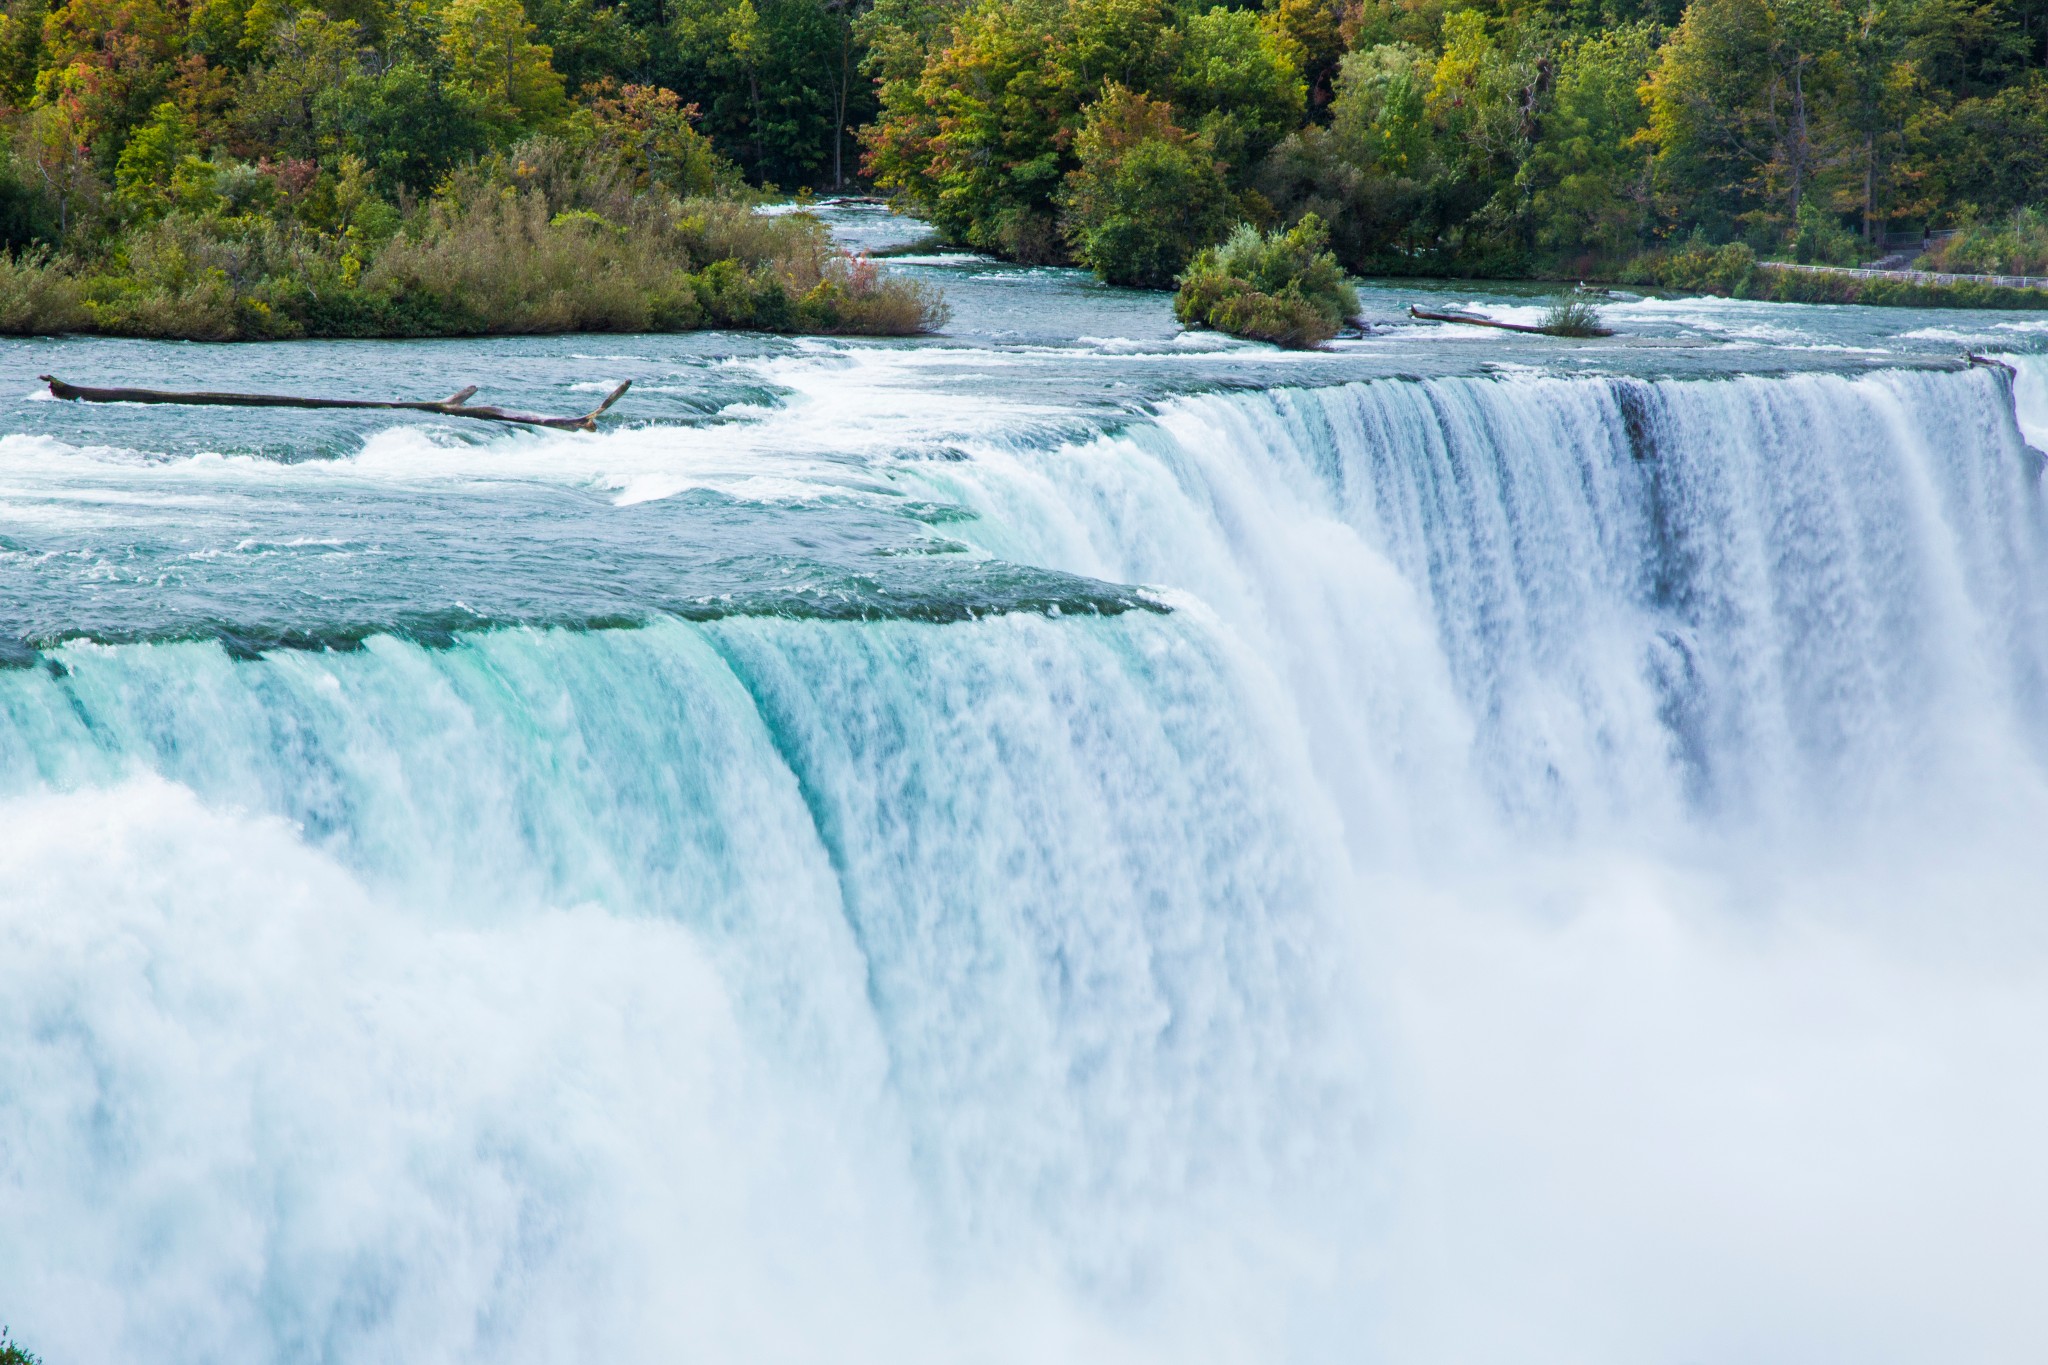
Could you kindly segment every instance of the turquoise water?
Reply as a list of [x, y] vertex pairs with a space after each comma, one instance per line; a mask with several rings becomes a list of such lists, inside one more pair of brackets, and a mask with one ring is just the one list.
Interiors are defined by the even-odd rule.
[[[2039, 832], [2048, 816], [2048, 325], [2022, 316], [1619, 299], [1612, 340], [1572, 342], [1402, 322], [1410, 299], [1529, 311], [1528, 296], [1425, 283], [1368, 287], [1368, 334], [1304, 356], [1174, 329], [1166, 298], [954, 254], [893, 260], [948, 290], [955, 321], [919, 341], [637, 336], [227, 347], [73, 340], [7, 343], [0, 364], [0, 1161], [0, 1317], [49, 1360], [1585, 1360], [2025, 1360], [2042, 1334], [2048, 1190], [2038, 1171], [2048, 992]], [[502, 405], [571, 413], [628, 377], [635, 387], [595, 437], [407, 416], [65, 405], [35, 395], [40, 372], [84, 383], [431, 397], [473, 382]], [[826, 210], [849, 241], [914, 243], [919, 227], [852, 204]], [[2003, 355], [2018, 375], [1959, 363], [1964, 348]]]

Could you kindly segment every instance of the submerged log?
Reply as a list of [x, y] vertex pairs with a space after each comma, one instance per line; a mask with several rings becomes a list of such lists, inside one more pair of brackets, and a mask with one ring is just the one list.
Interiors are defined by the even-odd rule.
[[1422, 320], [1486, 327], [1526, 334], [1600, 336], [1612, 336], [1611, 330], [1597, 327], [1585, 332], [1562, 331], [1546, 325], [1514, 323], [1459, 313], [1441, 313], [1424, 310], [1412, 304], [1409, 310], [1411, 317]]
[[70, 384], [50, 375], [42, 375], [54, 398], [89, 402], [343, 409], [404, 410], [566, 430], [595, 431], [597, 419], [625, 394], [632, 381], [621, 382], [594, 410], [577, 417], [551, 417], [508, 411], [493, 406], [468, 404], [478, 388], [471, 384], [445, 399], [422, 401], [315, 398], [276, 395], [211, 392], [175, 392], [133, 388], [97, 388]]

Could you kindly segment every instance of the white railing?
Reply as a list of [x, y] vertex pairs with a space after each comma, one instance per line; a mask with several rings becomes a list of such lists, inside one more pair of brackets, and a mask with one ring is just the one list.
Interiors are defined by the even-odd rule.
[[1864, 278], [1890, 279], [1914, 283], [1948, 285], [1968, 283], [1987, 284], [2002, 287], [2048, 289], [2048, 277], [2026, 276], [2001, 276], [1906, 270], [1891, 270], [1804, 264], [1774, 261], [1759, 261], [1757, 266], [1771, 269], [1820, 274], [1836, 274]]

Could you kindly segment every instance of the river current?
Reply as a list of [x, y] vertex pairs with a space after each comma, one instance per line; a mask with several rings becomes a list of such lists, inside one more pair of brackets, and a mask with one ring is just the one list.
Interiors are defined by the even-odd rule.
[[[936, 251], [892, 261], [948, 291], [947, 332], [912, 342], [700, 336], [206, 346], [73, 339], [0, 344], [0, 1315], [50, 1365], [80, 1362], [1570, 1362], [2030, 1361], [2048, 1332], [2048, 533], [2048, 322], [2031, 315], [1615, 298], [1609, 340], [1568, 341], [1406, 321], [1409, 301], [1533, 317], [1534, 293], [1422, 282], [1365, 288], [1367, 333], [1306, 356], [1176, 329], [1165, 297]], [[86, 383], [432, 398], [477, 383], [480, 401], [567, 414], [635, 381], [597, 436], [374, 414], [60, 404], [39, 392], [38, 373]], [[826, 214], [857, 245], [910, 243], [917, 225], [852, 204]]]

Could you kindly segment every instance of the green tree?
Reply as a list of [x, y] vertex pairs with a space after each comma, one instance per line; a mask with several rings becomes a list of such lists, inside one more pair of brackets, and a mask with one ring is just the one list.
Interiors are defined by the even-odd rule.
[[1062, 231], [1076, 258], [1109, 283], [1150, 288], [1170, 287], [1196, 251], [1219, 240], [1231, 225], [1231, 200], [1224, 178], [1206, 142], [1175, 125], [1171, 105], [1112, 84], [1087, 111], [1075, 144], [1080, 165], [1068, 175], [1060, 198]]
[[504, 127], [536, 128], [557, 122], [567, 111], [563, 78], [552, 68], [550, 48], [533, 40], [536, 31], [519, 0], [450, 0], [441, 17], [441, 45], [455, 82], [477, 96], [486, 120]]
[[863, 49], [862, 68], [881, 85], [916, 83], [931, 58], [951, 41], [955, 19], [969, 6], [969, 0], [873, 0], [856, 19], [856, 36]]
[[1307, 101], [1310, 108], [1321, 109], [1333, 98], [1335, 77], [1347, 46], [1347, 30], [1351, 7], [1342, 0], [1277, 0], [1270, 8], [1268, 20], [1275, 36], [1304, 81]]
[[130, 129], [148, 117], [173, 83], [186, 32], [183, 14], [162, 0], [71, 0], [49, 14], [43, 25], [43, 65], [35, 81], [35, 100], [45, 104], [63, 103], [70, 111], [73, 124], [104, 168], [115, 162]]
[[633, 24], [624, 6], [591, 0], [528, 0], [527, 13], [534, 23], [536, 35], [551, 53], [551, 65], [562, 75], [567, 92], [572, 96], [603, 80], [630, 82], [647, 66], [652, 50], [647, 33]]
[[683, 105], [673, 91], [638, 85], [616, 87], [607, 82], [596, 87], [586, 113], [590, 137], [604, 154], [633, 169], [637, 189], [659, 188], [680, 196], [709, 196], [730, 179], [731, 167], [717, 156], [710, 142], [693, 127], [696, 107]]
[[331, 20], [318, 11], [308, 11], [270, 31], [259, 60], [244, 79], [235, 115], [235, 142], [245, 153], [310, 160], [333, 148], [319, 113], [324, 95], [345, 85], [360, 67], [363, 51], [355, 25]]
[[1565, 253], [1591, 252], [1612, 262], [1641, 251], [1652, 224], [1651, 147], [1646, 136], [1650, 117], [1641, 90], [1655, 61], [1657, 31], [1647, 23], [1633, 23], [1579, 39], [1562, 49], [1553, 105], [1527, 161], [1539, 245]]
[[678, 41], [677, 89], [703, 108], [702, 127], [722, 153], [741, 164], [755, 180], [790, 185], [842, 182], [846, 173], [845, 140], [849, 123], [866, 120], [873, 107], [869, 83], [860, 77], [861, 56], [853, 45], [855, 13], [838, 0], [679, 0], [673, 25]]
[[1178, 49], [1170, 85], [1173, 103], [1206, 133], [1218, 154], [1239, 171], [1249, 171], [1258, 158], [1302, 123], [1307, 86], [1281, 32], [1254, 12], [1217, 7], [1188, 16], [1180, 25]]
[[1799, 203], [1828, 161], [1827, 122], [1848, 25], [1842, 12], [1828, 0], [1694, 0], [1650, 79], [1652, 134], [1659, 148], [1657, 166], [1661, 188], [1674, 198], [1675, 216], [1705, 217], [1773, 234], [1796, 215]]
[[449, 169], [491, 147], [497, 131], [480, 99], [466, 86], [450, 83], [433, 65], [406, 59], [376, 74], [359, 68], [319, 96], [315, 106], [319, 124], [342, 152], [360, 158], [386, 187], [420, 193], [431, 189]]
[[1968, 99], [1947, 107], [1924, 107], [1908, 129], [1910, 153], [1921, 175], [1918, 207], [1928, 218], [1992, 216], [2030, 205], [2048, 203], [2048, 76], [2038, 71], [1990, 95]]
[[1335, 83], [1329, 126], [1311, 126], [1283, 141], [1263, 163], [1256, 183], [1269, 201], [1289, 219], [1312, 215], [1326, 225], [1338, 259], [1361, 272], [1384, 264], [1397, 242], [1410, 251], [1435, 242], [1435, 231], [1429, 226], [1432, 189], [1445, 175], [1427, 116], [1427, 94], [1434, 82], [1435, 60], [1422, 50], [1407, 44], [1384, 44], [1346, 55]]
[[17, 109], [27, 107], [34, 95], [37, 75], [43, 59], [43, 29], [49, 13], [48, 0], [11, 0], [0, 9], [0, 103]]
[[986, 1], [960, 17], [952, 41], [930, 60], [917, 80], [887, 85], [880, 120], [864, 133], [867, 169], [881, 188], [898, 190], [944, 234], [969, 245], [1024, 260], [1057, 260], [1060, 246], [1054, 223], [1053, 197], [1071, 165], [1064, 154], [1081, 107], [1054, 56], [1067, 26], [1066, 8], [1055, 0]]
[[1111, 83], [1156, 96], [1170, 95], [1182, 35], [1159, 0], [987, 0], [958, 18], [950, 42], [931, 59], [917, 81], [886, 83], [880, 120], [865, 133], [868, 170], [882, 188], [898, 190], [950, 238], [1017, 259], [1058, 260], [1063, 255], [1054, 202], [1067, 174], [1077, 166], [1073, 148], [1085, 108]]
[[157, 106], [150, 121], [135, 129], [118, 159], [114, 177], [116, 196], [131, 211], [153, 217], [168, 207], [174, 179], [185, 160], [196, 160], [197, 140], [190, 122], [173, 103], [167, 100]]
[[1545, 28], [1491, 23], [1474, 10], [1449, 14], [1444, 21], [1442, 51], [1435, 64], [1425, 104], [1427, 132], [1438, 171], [1431, 183], [1431, 214], [1438, 239], [1469, 257], [1485, 253], [1515, 253], [1530, 244], [1529, 186], [1520, 172], [1534, 147], [1553, 75]]
[[1911, 178], [1905, 168], [1908, 122], [1920, 101], [1920, 82], [1908, 52], [1911, 37], [1894, 4], [1879, 0], [1864, 0], [1863, 8], [1852, 15], [1838, 62], [1838, 117], [1844, 137], [1845, 160], [1857, 173], [1847, 186], [1848, 196], [1858, 213], [1866, 243], [1874, 245], [1881, 241], [1884, 225], [1909, 190]]

